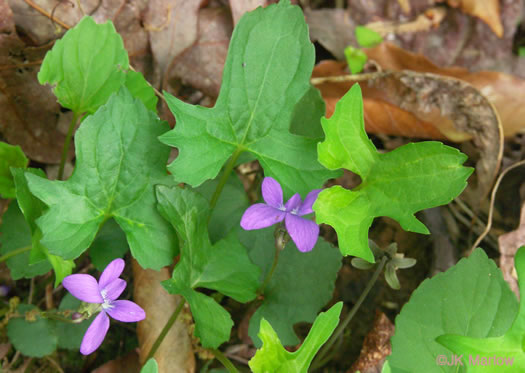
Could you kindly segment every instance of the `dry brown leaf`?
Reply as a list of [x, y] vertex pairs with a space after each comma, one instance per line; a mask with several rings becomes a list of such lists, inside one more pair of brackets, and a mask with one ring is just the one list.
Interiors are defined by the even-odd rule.
[[264, 7], [268, 5], [268, 0], [229, 0], [229, 2], [234, 23], [236, 25], [243, 14], [247, 12], [255, 9], [260, 6]]
[[[140, 348], [139, 357], [140, 363], [144, 364], [152, 346], [182, 297], [169, 295], [160, 283], [170, 278], [169, 270], [165, 267], [159, 271], [147, 270], [142, 269], [134, 259], [132, 264], [134, 283], [134, 301], [140, 305], [145, 311], [147, 316], [145, 320], [138, 323], [137, 332]], [[195, 361], [191, 345], [191, 340], [187, 324], [184, 322], [181, 314], [168, 333], [154, 356], [159, 366], [159, 373], [191, 373], [195, 371]]]
[[148, 7], [144, 19], [144, 27], [148, 31], [152, 54], [155, 62], [154, 85], [158, 88], [162, 88], [169, 78], [170, 71], [175, 64], [178, 56], [196, 41], [198, 32], [198, 12], [203, 0], [149, 0]]
[[319, 9], [315, 10], [307, 9], [304, 10], [305, 17], [309, 27], [310, 36], [313, 41], [317, 41], [330, 52], [339, 60], [345, 60], [344, 50], [347, 46], [352, 45], [356, 46], [357, 42], [354, 33], [354, 29], [357, 25], [346, 9], [335, 8], [337, 9]]
[[391, 43], [383, 43], [377, 47], [364, 50], [367, 55], [384, 69], [396, 71], [407, 70], [426, 73], [432, 73], [461, 79], [471, 84], [487, 97], [496, 108], [506, 137], [510, 137], [517, 133], [525, 132], [525, 106], [522, 101], [522, 96], [525, 91], [525, 80], [508, 74], [491, 71], [470, 72], [466, 69], [458, 67], [442, 68], [435, 65], [422, 55], [409, 52]]
[[[358, 79], [363, 91], [365, 114], [365, 122], [367, 130], [373, 133], [382, 133], [425, 138], [441, 139], [446, 138], [453, 141], [463, 141], [471, 137], [481, 153], [481, 157], [477, 164], [476, 170], [478, 177], [479, 195], [484, 196], [489, 191], [498, 171], [502, 155], [502, 144], [503, 138], [497, 113], [491, 103], [472, 85], [462, 80], [435, 74], [404, 70], [367, 74], [347, 78], [346, 81], [317, 84], [327, 104], [327, 116], [331, 115], [336, 102], [350, 87]], [[331, 70], [334, 75], [341, 74], [345, 65], [332, 61], [326, 61], [314, 68], [314, 76], [327, 76]]]
[[49, 86], [41, 86], [38, 82], [36, 77], [40, 63], [47, 49], [27, 47], [17, 36], [12, 12], [5, 0], [0, 0], [0, 111], [1, 115], [0, 126], [0, 134], [8, 143], [20, 145], [27, 156], [32, 159], [45, 163], [59, 163], [62, 146], [65, 137], [58, 129], [58, 121], [61, 114], [59, 106]]
[[453, 7], [459, 7], [464, 12], [475, 17], [479, 18], [489, 25], [489, 26], [497, 36], [501, 38], [503, 35], [503, 27], [501, 21], [499, 0], [447, 0], [448, 4]]
[[186, 84], [193, 86], [208, 95], [214, 97], [218, 96], [221, 84], [223, 67], [226, 59], [230, 38], [233, 30], [233, 26], [229, 12], [226, 8], [206, 8], [200, 10], [199, 14], [198, 29], [199, 29], [197, 41], [180, 55], [170, 74], [180, 79]]
[[366, 24], [365, 26], [379, 33], [380, 35], [385, 36], [390, 33], [398, 34], [428, 31], [434, 28], [437, 28], [446, 16], [446, 9], [442, 7], [437, 7], [429, 9], [412, 20], [404, 22], [379, 21]]
[[502, 270], [504, 279], [507, 281], [511, 289], [519, 299], [519, 289], [517, 281], [517, 277], [514, 266], [514, 257], [518, 249], [525, 244], [525, 205], [523, 205], [521, 211], [520, 223], [516, 230], [507, 233], [502, 235], [498, 238], [499, 248], [501, 254], [500, 259], [500, 269]]
[[131, 351], [126, 355], [118, 358], [107, 362], [101, 366], [91, 372], [94, 373], [123, 373], [121, 372], [130, 373], [139, 373], [141, 369], [141, 365], [139, 361], [138, 355], [136, 351]]
[[384, 313], [377, 311], [373, 326], [367, 336], [365, 337], [359, 358], [357, 360], [348, 371], [348, 373], [353, 373], [359, 371], [362, 373], [377, 373], [381, 372], [384, 361], [387, 356], [391, 354], [391, 348], [390, 339], [394, 333], [394, 326]]

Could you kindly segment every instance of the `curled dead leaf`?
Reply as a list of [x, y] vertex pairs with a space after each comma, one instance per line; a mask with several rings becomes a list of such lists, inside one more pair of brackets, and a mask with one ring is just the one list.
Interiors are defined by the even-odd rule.
[[[434, 139], [446, 139], [457, 142], [471, 139], [480, 151], [481, 157], [477, 164], [476, 170], [478, 177], [479, 193], [482, 197], [487, 194], [497, 174], [502, 157], [503, 135], [497, 111], [486, 97], [468, 82], [456, 78], [430, 73], [423, 73], [404, 70], [402, 71], [386, 71], [377, 73], [348, 76], [340, 81], [320, 78], [311, 80], [320, 90], [327, 104], [327, 116], [331, 115], [336, 103], [355, 81], [359, 81], [363, 91], [366, 129], [372, 133], [382, 133]], [[314, 76], [321, 74], [326, 77], [328, 72], [342, 74], [344, 64], [326, 61], [314, 68]]]
[[237, 24], [242, 15], [247, 12], [255, 9], [260, 6], [264, 7], [268, 5], [268, 0], [229, 0], [231, 11], [233, 18], [234, 24]]
[[352, 366], [348, 373], [353, 373], [358, 371], [362, 373], [372, 373], [381, 372], [384, 361], [387, 356], [391, 354], [391, 348], [390, 339], [394, 333], [394, 326], [384, 313], [377, 311], [374, 321], [373, 327], [365, 338], [361, 351], [360, 356]]
[[500, 268], [503, 272], [503, 276], [509, 285], [511, 289], [519, 299], [519, 289], [517, 281], [517, 275], [515, 271], [514, 261], [514, 257], [518, 249], [525, 244], [525, 205], [523, 205], [521, 210], [520, 223], [516, 230], [507, 233], [502, 235], [498, 238], [499, 248], [501, 254], [500, 259]]
[[499, 0], [486, 0], [482, 1], [476, 0], [446, 0], [447, 4], [453, 7], [459, 7], [464, 12], [472, 16], [477, 17], [485, 22], [500, 39], [503, 35], [503, 28], [500, 15], [500, 7]]
[[[134, 301], [140, 305], [146, 312], [146, 319], [138, 323], [137, 332], [140, 348], [139, 357], [140, 363], [144, 364], [151, 348], [166, 323], [182, 298], [178, 296], [169, 295], [160, 283], [170, 278], [168, 269], [164, 268], [159, 271], [145, 270], [133, 259], [132, 264], [134, 283]], [[195, 372], [195, 359], [193, 354], [188, 326], [180, 316], [167, 334], [154, 356], [159, 366], [159, 373], [190, 373]]]

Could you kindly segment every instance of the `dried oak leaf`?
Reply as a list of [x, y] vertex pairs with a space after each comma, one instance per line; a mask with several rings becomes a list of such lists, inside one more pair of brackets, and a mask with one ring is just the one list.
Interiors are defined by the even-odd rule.
[[[169, 295], [162, 286], [160, 282], [171, 278], [167, 268], [163, 268], [159, 271], [145, 270], [133, 259], [132, 264], [134, 283], [133, 297], [135, 302], [145, 310], [147, 317], [137, 325], [137, 334], [140, 348], [139, 357], [140, 363], [144, 364], [152, 346], [168, 320], [182, 298], [178, 296]], [[167, 334], [154, 356], [159, 366], [159, 373], [190, 373], [195, 372], [195, 363], [188, 324], [184, 321], [181, 313], [175, 323]]]
[[[487, 98], [469, 83], [459, 79], [431, 73], [422, 73], [406, 70], [401, 71], [389, 71], [354, 77], [359, 80], [363, 91], [365, 124], [368, 132], [375, 133], [383, 133], [414, 137], [441, 139], [445, 138], [454, 141], [462, 141], [472, 138], [474, 143], [480, 150], [481, 156], [475, 168], [478, 176], [479, 194], [484, 197], [489, 190], [500, 166], [503, 146], [503, 135], [497, 112]], [[346, 92], [355, 81], [346, 81], [340, 82], [327, 82], [316, 85], [321, 91], [327, 105], [327, 116], [331, 114], [342, 93]], [[343, 71], [343, 65], [326, 61], [314, 68], [314, 77], [322, 73], [324, 77], [328, 71]]]
[[219, 93], [222, 77], [222, 73], [226, 58], [231, 35], [233, 30], [233, 26], [231, 16], [226, 8], [206, 8], [199, 11], [198, 26], [198, 37], [193, 45], [180, 54], [170, 73], [171, 76], [181, 79], [186, 84], [188, 84], [210, 96], [217, 97]]
[[61, 151], [65, 136], [58, 131], [58, 122], [61, 112], [58, 104], [50, 88], [39, 84], [36, 77], [41, 60], [46, 52], [46, 48], [39, 48], [27, 47], [19, 38], [16, 33], [13, 15], [6, 0], [0, 0], [0, 111], [1, 115], [0, 124], [0, 133], [7, 142], [21, 146], [25, 154], [30, 158], [43, 163], [59, 163]]
[[314, 10], [306, 8], [304, 12], [307, 23], [309, 27], [310, 35], [311, 39], [318, 42], [339, 60], [345, 60], [344, 49], [350, 45], [357, 46], [357, 42], [354, 33], [354, 29], [357, 24], [354, 21], [347, 10], [338, 8], [334, 9], [318, 9]]
[[504, 279], [507, 281], [511, 289], [519, 299], [519, 288], [517, 282], [517, 276], [515, 272], [514, 259], [516, 253], [519, 248], [525, 244], [525, 205], [523, 205], [521, 210], [520, 223], [516, 230], [507, 233], [502, 235], [498, 238], [499, 248], [501, 254], [500, 259], [500, 269], [502, 270]]
[[144, 25], [148, 33], [151, 49], [155, 63], [154, 68], [154, 85], [158, 88], [163, 88], [169, 78], [170, 70], [176, 65], [178, 56], [196, 41], [198, 33], [198, 13], [203, 0], [149, 0], [148, 7], [144, 19]]
[[267, 0], [229, 0], [232, 16], [235, 25], [244, 13], [251, 11], [255, 9], [260, 6], [264, 7], [268, 5], [269, 1]]
[[390, 339], [394, 333], [394, 326], [383, 312], [376, 311], [376, 315], [372, 329], [370, 331], [364, 340], [360, 355], [347, 373], [353, 373], [359, 371], [362, 373], [380, 373], [386, 357], [391, 354], [391, 348]]
[[477, 17], [485, 22], [500, 39], [503, 35], [503, 28], [500, 15], [500, 7], [499, 0], [486, 0], [482, 1], [476, 0], [446, 0], [448, 4], [453, 7], [459, 7], [464, 12], [472, 16]]

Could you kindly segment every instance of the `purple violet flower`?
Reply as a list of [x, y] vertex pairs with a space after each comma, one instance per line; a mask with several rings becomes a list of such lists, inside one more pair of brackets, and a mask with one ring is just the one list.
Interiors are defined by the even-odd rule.
[[112, 261], [103, 271], [98, 282], [93, 276], [86, 274], [75, 274], [67, 276], [63, 280], [62, 284], [73, 296], [84, 302], [89, 303], [100, 304], [101, 311], [93, 321], [87, 330], [84, 336], [81, 344], [80, 351], [83, 355], [89, 355], [99, 347], [106, 336], [110, 323], [108, 315], [119, 321], [126, 322], [137, 322], [145, 319], [145, 311], [139, 306], [133, 302], [126, 300], [117, 300], [124, 290], [126, 286], [126, 281], [119, 278], [124, 268], [125, 264], [124, 260], [119, 258]]
[[241, 227], [246, 230], [254, 230], [268, 227], [284, 220], [287, 231], [299, 250], [302, 252], [307, 252], [312, 250], [317, 241], [319, 233], [319, 226], [313, 221], [300, 217], [309, 214], [313, 212], [312, 207], [321, 189], [312, 190], [301, 204], [301, 196], [297, 192], [283, 206], [283, 192], [279, 183], [271, 177], [265, 177], [262, 184], [262, 195], [265, 202], [252, 205], [246, 210], [241, 219]]

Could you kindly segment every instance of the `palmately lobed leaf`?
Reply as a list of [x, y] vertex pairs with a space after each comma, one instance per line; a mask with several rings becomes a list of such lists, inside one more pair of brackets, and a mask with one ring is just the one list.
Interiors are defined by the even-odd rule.
[[339, 317], [343, 304], [342, 302], [338, 302], [327, 311], [319, 314], [315, 320], [311, 329], [308, 335], [299, 349], [292, 353], [287, 351], [282, 345], [276, 333], [269, 322], [263, 318], [260, 322], [259, 336], [263, 342], [263, 346], [256, 353], [254, 357], [250, 360], [249, 365], [254, 373], [265, 373], [269, 372], [282, 373], [306, 373], [313, 359], [318, 351], [331, 335], [339, 323]]
[[161, 141], [179, 149], [179, 155], [169, 167], [176, 180], [196, 187], [205, 181], [216, 177], [225, 162], [231, 157], [235, 158], [244, 151], [251, 152], [259, 161], [267, 174], [279, 180], [287, 193], [299, 192], [304, 196], [311, 190], [321, 187], [324, 181], [337, 174], [323, 168], [317, 160], [315, 139], [294, 135], [289, 132], [295, 108], [310, 88], [309, 82], [314, 62], [314, 48], [309, 39], [308, 29], [300, 8], [285, 0], [277, 4], [255, 10], [244, 15], [236, 27], [232, 36], [224, 69], [221, 89], [215, 107], [207, 108], [187, 104], [166, 93], [166, 100], [177, 121], [177, 127], [161, 137]]
[[319, 161], [329, 169], [345, 168], [360, 175], [363, 182], [351, 192], [337, 185], [321, 192], [313, 208], [316, 213], [316, 222], [330, 224], [337, 232], [341, 252], [345, 255], [354, 255], [374, 263], [374, 257], [368, 246], [368, 230], [375, 217], [387, 216], [398, 221], [405, 230], [419, 233], [428, 234], [428, 229], [413, 215], [418, 211], [448, 203], [462, 192], [473, 169], [462, 166], [467, 157], [456, 149], [434, 141], [411, 143], [384, 154], [379, 154], [365, 132], [361, 91], [357, 83], [338, 103], [333, 116], [329, 119], [323, 118], [322, 123], [326, 136], [324, 141], [318, 145]]
[[48, 206], [48, 211], [36, 221], [43, 233], [42, 243], [54, 254], [67, 259], [75, 259], [89, 247], [101, 225], [108, 219], [113, 218], [125, 232], [132, 254], [143, 268], [159, 269], [171, 263], [177, 247], [176, 235], [170, 225], [161, 217], [156, 208], [154, 184], [172, 184], [171, 178], [164, 172], [170, 149], [158, 142], [157, 138], [169, 128], [167, 123], [160, 121], [157, 116], [146, 108], [140, 100], [133, 98], [125, 87], [113, 95], [105, 105], [83, 122], [75, 137], [76, 169], [68, 181], [52, 181], [30, 174], [26, 174], [31, 192]]
[[15, 185], [10, 170], [11, 167], [20, 168], [24, 168], [28, 166], [29, 161], [23, 152], [20, 146], [11, 145], [0, 141], [0, 197], [5, 198], [15, 198]]
[[239, 243], [234, 232], [212, 245], [208, 236], [208, 223], [210, 211], [206, 199], [193, 190], [159, 185], [156, 189], [159, 211], [166, 220], [170, 222], [178, 233], [183, 243], [181, 250], [181, 258], [174, 270], [172, 279], [163, 282], [163, 286], [169, 293], [182, 295], [189, 304], [195, 321], [195, 335], [200, 338], [202, 345], [206, 347], [216, 348], [229, 339], [233, 322], [228, 312], [223, 308], [212, 298], [197, 291], [197, 287], [216, 290], [241, 302], [247, 302], [253, 300], [256, 296], [256, 291], [259, 285], [258, 279], [260, 271], [258, 267], [252, 263], [245, 248]]

